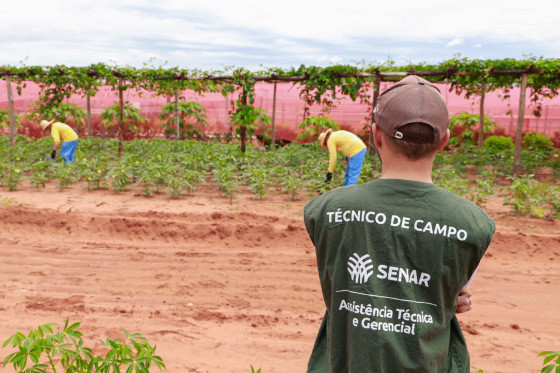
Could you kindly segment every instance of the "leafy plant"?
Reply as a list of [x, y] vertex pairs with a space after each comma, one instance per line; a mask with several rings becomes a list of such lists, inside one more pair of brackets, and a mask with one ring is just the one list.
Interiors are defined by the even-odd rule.
[[[508, 153], [512, 151], [514, 147], [512, 138], [504, 136], [498, 136], [492, 135], [487, 138], [484, 142], [484, 149], [487, 153], [492, 154]], [[513, 153], [510, 154], [513, 155]]]
[[176, 134], [176, 122], [177, 115], [179, 121], [180, 139], [203, 137], [203, 132], [196, 126], [206, 126], [208, 123], [205, 108], [200, 104], [196, 102], [184, 102], [182, 101], [177, 103], [177, 112], [175, 102], [170, 102], [163, 106], [160, 118], [167, 121], [163, 125], [165, 129], [164, 132], [168, 138], [169, 137]]
[[[450, 117], [450, 124], [449, 129], [455, 136], [450, 139], [450, 146], [458, 145], [458, 142], [462, 142], [464, 141], [474, 143], [475, 135], [474, 128], [480, 124], [480, 116], [477, 114], [471, 114], [467, 112], [462, 112], [457, 115]], [[497, 128], [497, 124], [486, 115], [484, 117], [484, 132], [487, 133]], [[460, 127], [462, 132], [457, 133], [456, 130]]]
[[549, 153], [553, 151], [554, 147], [551, 139], [544, 135], [540, 133], [530, 132], [526, 132], [523, 137], [523, 145], [527, 148], [531, 150], [544, 152], [545, 153]]
[[31, 119], [39, 120], [47, 118], [66, 123], [70, 121], [79, 126], [84, 125], [87, 117], [87, 115], [83, 109], [79, 108], [76, 104], [68, 103], [60, 103], [59, 105], [42, 108], [38, 102], [37, 102], [34, 107], [33, 111], [26, 116]]
[[322, 132], [328, 129], [332, 129], [334, 131], [341, 129], [336, 122], [328, 117], [322, 117], [312, 116], [304, 120], [299, 124], [299, 128], [304, 129], [301, 133], [297, 135], [298, 140], [305, 140], [312, 141], [316, 140], [318, 135]]
[[541, 371], [541, 373], [560, 373], [560, 352], [550, 351], [544, 351], [538, 354], [538, 356], [545, 356], [543, 363], [543, 367]]
[[67, 318], [62, 328], [56, 323], [41, 324], [36, 330], [31, 330], [26, 336], [18, 331], [4, 342], [2, 348], [10, 345], [19, 350], [6, 357], [3, 363], [4, 367], [11, 364], [15, 371], [25, 373], [46, 373], [48, 368], [57, 373], [57, 366], [65, 372], [119, 372], [126, 367], [126, 373], [135, 372], [148, 372], [152, 364], [161, 370], [166, 368], [161, 358], [155, 354], [156, 346], [152, 347], [140, 333], [130, 333], [122, 328], [127, 340], [116, 339], [112, 340], [107, 338], [103, 344], [108, 350], [105, 357], [94, 355], [91, 348], [84, 346], [83, 335], [78, 329], [82, 323], [78, 322], [71, 324]]
[[[9, 127], [10, 125], [9, 118], [9, 114], [7, 109], [0, 109], [0, 127]], [[14, 116], [15, 122], [17, 127], [20, 127], [20, 124], [21, 120], [18, 114]]]
[[239, 178], [236, 171], [233, 167], [229, 166], [215, 169], [212, 173], [213, 175], [213, 180], [218, 183], [220, 189], [223, 195], [229, 198], [230, 203], [231, 203], [236, 194], [239, 183]]
[[12, 198], [8, 197], [2, 197], [0, 194], [0, 206], [7, 206], [14, 205], [18, 205], [18, 202]]
[[[126, 102], [123, 108], [123, 122], [128, 123], [128, 130], [133, 133], [139, 130], [138, 124], [146, 122], [146, 118], [141, 115], [139, 110], [130, 104]], [[116, 132], [117, 131], [119, 112], [119, 105], [116, 101], [113, 106], [106, 108], [104, 112], [101, 114], [102, 122], [102, 126], [112, 132]]]
[[482, 369], [474, 367], [471, 366], [470, 368], [470, 372], [473, 373], [488, 373]]
[[521, 153], [521, 163], [526, 172], [532, 173], [535, 172], [547, 162], [550, 158], [554, 149], [552, 142], [549, 138], [539, 133], [528, 132], [524, 135], [523, 140], [524, 148]]
[[244, 130], [248, 137], [252, 137], [260, 126], [264, 126], [264, 132], [270, 131], [269, 127], [272, 121], [263, 109], [253, 107], [252, 105], [241, 105], [231, 116], [230, 122], [237, 134], [241, 136]]
[[524, 177], [512, 178], [512, 184], [504, 190], [511, 192], [504, 200], [504, 204], [512, 206], [515, 212], [519, 213], [530, 214], [540, 218], [551, 216], [560, 212], [558, 209], [558, 201], [560, 198], [560, 186], [551, 186], [544, 184], [538, 182], [531, 177], [534, 175], [525, 175]]
[[59, 189], [62, 190], [66, 188], [72, 184], [78, 181], [79, 179], [75, 172], [75, 168], [73, 164], [59, 163], [57, 165], [57, 169], [55, 172], [56, 177], [59, 183]]
[[45, 160], [41, 160], [32, 166], [33, 172], [29, 179], [32, 185], [33, 185], [38, 189], [46, 186], [46, 183], [54, 177], [53, 172], [53, 163]]

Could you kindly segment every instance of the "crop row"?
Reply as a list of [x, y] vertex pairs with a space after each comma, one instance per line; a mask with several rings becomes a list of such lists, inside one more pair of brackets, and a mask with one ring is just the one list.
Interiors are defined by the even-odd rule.
[[[145, 195], [164, 192], [175, 197], [194, 191], [204, 183], [213, 183], [231, 202], [240, 191], [248, 189], [258, 198], [265, 198], [271, 192], [288, 194], [292, 199], [307, 198], [330, 189], [341, 186], [344, 175], [344, 158], [340, 157], [332, 184], [323, 184], [329, 155], [322, 151], [317, 144], [297, 144], [271, 149], [249, 146], [244, 154], [235, 143], [188, 141], [175, 141], [163, 139], [144, 139], [125, 142], [122, 157], [117, 156], [118, 141], [113, 139], [81, 138], [75, 160], [68, 166], [58, 158], [53, 162], [44, 160], [52, 148], [52, 140], [45, 138], [36, 140], [19, 135], [16, 147], [10, 147], [7, 137], [0, 137], [0, 186], [13, 191], [27, 183], [39, 189], [48, 183], [57, 182], [60, 190], [78, 182], [88, 189], [111, 189], [117, 192], [135, 188]], [[560, 161], [557, 150], [545, 153], [527, 149], [522, 152], [522, 166], [526, 173], [516, 178], [509, 176], [512, 165], [511, 149], [478, 148], [469, 145], [438, 154], [434, 168], [434, 183], [482, 205], [492, 196], [500, 195], [505, 197], [504, 202], [520, 213], [528, 213], [539, 217], [560, 216], [560, 188], [557, 183], [560, 172]], [[367, 155], [359, 184], [379, 177], [381, 165], [377, 157]], [[538, 172], [548, 172], [545, 182], [533, 175]]]

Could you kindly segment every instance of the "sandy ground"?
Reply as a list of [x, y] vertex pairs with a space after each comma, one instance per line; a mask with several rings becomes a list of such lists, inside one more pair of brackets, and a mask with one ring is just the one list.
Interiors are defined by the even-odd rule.
[[[15, 192], [0, 191], [0, 343], [17, 331], [25, 332], [41, 323], [51, 322], [80, 321], [88, 344], [103, 352], [99, 339], [124, 337], [119, 327], [142, 334], [154, 345], [171, 372], [250, 372], [250, 363], [264, 372], [304, 372], [324, 310], [317, 276], [314, 252], [301, 218], [305, 200], [293, 201], [283, 194], [260, 201], [247, 194], [240, 196], [231, 204], [210, 187], [177, 200], [165, 195], [145, 197], [129, 192], [118, 194], [108, 191], [85, 191], [78, 184], [60, 193], [54, 184], [40, 191], [29, 188]], [[560, 296], [560, 222], [512, 217], [507, 215], [499, 200], [492, 200], [487, 209], [498, 225], [498, 231], [472, 285], [474, 309], [460, 317], [471, 354], [472, 365], [493, 372], [540, 372], [542, 358], [535, 356], [542, 350], [560, 350]], [[12, 350], [0, 349], [1, 360]]]

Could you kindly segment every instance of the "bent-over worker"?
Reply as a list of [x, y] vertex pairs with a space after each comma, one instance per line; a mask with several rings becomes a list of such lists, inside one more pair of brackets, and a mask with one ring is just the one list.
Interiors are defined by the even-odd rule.
[[337, 157], [337, 151], [340, 151], [343, 155], [347, 157], [347, 165], [344, 186], [356, 184], [360, 175], [365, 156], [367, 151], [366, 146], [360, 138], [351, 132], [341, 130], [333, 132], [331, 128], [319, 135], [318, 140], [323, 150], [328, 149], [330, 157], [329, 166], [325, 182], [330, 182], [336, 165]]
[[39, 123], [43, 131], [44, 131], [50, 128], [52, 137], [54, 142], [53, 149], [51, 153], [50, 159], [54, 160], [58, 146], [62, 143], [60, 155], [64, 160], [65, 162], [69, 163], [73, 162], [75, 153], [77, 148], [78, 136], [74, 130], [71, 127], [64, 123], [53, 120], [49, 121], [43, 120]]

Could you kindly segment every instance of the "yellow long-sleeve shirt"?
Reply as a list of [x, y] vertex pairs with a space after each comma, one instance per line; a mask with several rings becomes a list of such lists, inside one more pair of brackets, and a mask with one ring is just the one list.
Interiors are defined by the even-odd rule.
[[367, 147], [360, 138], [351, 132], [340, 130], [331, 133], [329, 139], [326, 141], [330, 156], [328, 172], [333, 173], [335, 168], [337, 159], [337, 151], [339, 151], [348, 158], [352, 157]]
[[58, 122], [54, 122], [51, 126], [51, 135], [55, 143], [56, 142], [60, 142], [61, 140], [64, 142], [69, 142], [78, 139], [78, 135], [76, 133], [71, 127], [64, 123]]

